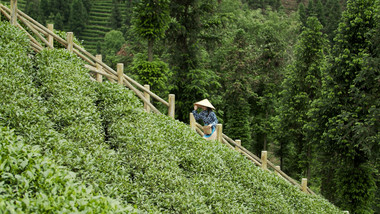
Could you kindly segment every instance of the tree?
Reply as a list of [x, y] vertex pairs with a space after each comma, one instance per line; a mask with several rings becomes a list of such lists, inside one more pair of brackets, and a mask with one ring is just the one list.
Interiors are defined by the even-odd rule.
[[188, 121], [189, 117], [189, 113], [193, 107], [193, 103], [204, 98], [210, 98], [212, 102], [216, 101], [215, 97], [210, 96], [220, 88], [220, 85], [217, 81], [217, 76], [207, 65], [209, 59], [209, 55], [201, 45], [202, 41], [202, 31], [207, 27], [203, 24], [211, 17], [214, 16], [215, 9], [217, 4], [215, 0], [208, 1], [192, 0], [187, 1], [177, 0], [172, 0], [170, 4], [170, 15], [173, 20], [166, 34], [166, 45], [170, 54], [169, 63], [173, 72], [173, 83], [174, 87], [171, 92], [176, 95], [176, 116], [179, 120]]
[[125, 42], [122, 32], [115, 30], [110, 30], [112, 31], [106, 33], [104, 37], [104, 41], [103, 45], [101, 49], [101, 52], [104, 58], [104, 61], [110, 65], [111, 67], [115, 67], [117, 63], [119, 58], [116, 54], [122, 47]]
[[51, 5], [49, 4], [49, 0], [40, 0], [39, 8], [40, 12], [39, 22], [44, 23], [46, 22], [49, 17], [52, 11], [51, 9]]
[[379, 136], [380, 88], [380, 70], [371, 66], [371, 62], [378, 62], [379, 56], [378, 48], [374, 42], [379, 24], [379, 0], [348, 0], [347, 9], [343, 14], [335, 40], [332, 65], [327, 74], [323, 85], [322, 98], [315, 102], [316, 109], [312, 112], [314, 120], [320, 121], [313, 125], [320, 134], [319, 149], [325, 153], [324, 161], [335, 162], [335, 167], [330, 169], [330, 177], [323, 177], [322, 184], [322, 194], [326, 195], [329, 199], [345, 210], [349, 210], [353, 213], [371, 213], [374, 200], [374, 193], [377, 188], [374, 176], [375, 171], [372, 162], [378, 158], [380, 140]]
[[113, 8], [111, 13], [110, 22], [111, 25], [110, 25], [112, 29], [117, 29], [121, 28], [122, 24], [122, 17], [119, 8], [119, 3], [115, 0], [113, 2]]
[[[70, 15], [71, 7], [70, 7], [73, 0], [50, 0], [49, 3], [49, 9], [48, 7], [49, 14], [52, 13], [56, 15], [56, 14], [60, 13], [62, 17], [63, 23], [66, 25], [68, 22]], [[86, 7], [86, 5], [84, 5], [85, 10], [86, 9], [88, 15], [88, 10], [89, 8]], [[81, 1], [84, 2], [83, 0]]]
[[248, 100], [255, 95], [252, 87], [254, 79], [257, 74], [254, 69], [255, 58], [254, 55], [254, 50], [252, 50], [252, 46], [249, 46], [249, 41], [247, 33], [244, 30], [240, 29], [236, 32], [232, 42], [225, 46], [227, 47], [222, 57], [224, 59], [221, 68], [221, 80], [223, 87], [224, 113], [226, 134], [233, 139], [240, 139], [245, 147], [251, 149], [251, 133], [250, 114], [251, 110]]
[[[325, 57], [327, 44], [327, 40], [321, 31], [323, 27], [316, 17], [308, 17], [306, 25], [301, 34], [296, 48], [295, 59], [294, 63], [290, 66], [283, 83], [283, 89], [280, 95], [280, 99], [277, 110], [278, 111], [279, 123], [277, 131], [278, 135], [277, 138], [280, 145], [277, 152], [280, 156], [281, 160], [281, 168], [294, 176], [302, 174], [310, 180], [312, 155], [314, 152], [314, 146], [310, 142], [306, 135], [305, 127], [310, 119], [307, 114], [309, 110], [311, 101], [320, 97], [320, 92], [322, 71], [326, 66]], [[290, 148], [294, 148], [293, 153], [290, 152]]]
[[164, 95], [166, 97], [170, 88], [168, 82], [171, 75], [168, 64], [158, 59], [156, 59], [150, 62], [146, 60], [146, 56], [143, 54], [137, 54], [134, 58], [132, 64], [132, 72], [138, 76], [138, 79], [141, 84], [147, 84], [151, 86], [151, 90], [155, 93], [162, 97]]
[[164, 38], [165, 32], [168, 28], [169, 18], [169, 0], [142, 0], [136, 7], [134, 13], [134, 18], [133, 20], [135, 29], [138, 35], [144, 39], [148, 40], [148, 61], [153, 61], [153, 44], [156, 39]]
[[306, 26], [307, 16], [308, 18], [305, 7], [303, 3], [300, 3], [298, 7], [298, 10], [299, 18], [303, 26]]
[[40, 3], [39, 0], [30, 0], [32, 1], [27, 1], [25, 7], [25, 13], [29, 15], [31, 17], [39, 21], [41, 21], [41, 17], [39, 7]]
[[81, 34], [84, 29], [87, 22], [87, 17], [88, 17], [86, 9], [84, 7], [82, 0], [73, 0], [73, 1], [70, 8], [69, 25], [71, 30], [77, 35], [81, 35]]
[[339, 2], [335, 0], [327, 0], [326, 7], [325, 6], [326, 14], [325, 12], [326, 17], [325, 28], [324, 26], [324, 31], [328, 36], [329, 40], [332, 41], [335, 36], [335, 31], [338, 27], [339, 22], [341, 18], [342, 10], [341, 6]]
[[57, 13], [54, 17], [54, 28], [58, 30], [64, 30], [63, 16], [62, 18], [61, 13]]

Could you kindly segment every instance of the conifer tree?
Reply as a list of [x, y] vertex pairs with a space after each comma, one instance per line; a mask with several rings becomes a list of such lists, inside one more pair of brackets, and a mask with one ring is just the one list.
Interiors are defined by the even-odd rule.
[[50, 15], [52, 11], [51, 10], [51, 5], [49, 4], [49, 0], [40, 0], [39, 8], [40, 12], [40, 16], [39, 20], [41, 23], [45, 23], [45, 22], [48, 18]]
[[323, 25], [321, 26], [325, 26], [326, 23], [325, 18], [326, 14], [325, 16], [325, 9], [323, 5], [321, 0], [317, 0], [315, 4], [315, 8], [316, 16], [321, 24]]
[[[70, 6], [73, 0], [50, 0], [52, 1], [46, 0], [49, 1], [49, 9], [48, 7], [49, 14], [52, 13], [55, 15], [59, 13], [61, 14], [62, 20], [65, 25], [66, 23], [67, 25], [70, 14], [71, 7]], [[86, 10], [87, 12], [89, 11], [87, 10]], [[83, 0], [82, 1], [83, 3]]]
[[84, 7], [82, 0], [73, 0], [73, 1], [70, 8], [69, 25], [71, 30], [77, 35], [80, 35], [84, 29], [87, 22], [87, 12], [85, 8]]
[[303, 3], [300, 3], [298, 7], [298, 10], [299, 18], [303, 26], [306, 26], [307, 16], [308, 18], [305, 7]]
[[112, 29], [117, 29], [121, 28], [122, 24], [122, 17], [119, 8], [119, 3], [115, 0], [113, 2], [113, 8], [111, 14], [110, 21], [110, 25]]
[[148, 42], [148, 61], [153, 61], [153, 45], [155, 40], [163, 38], [165, 34], [165, 32], [168, 28], [169, 20], [169, 0], [142, 0], [136, 7], [134, 13], [134, 25], [135, 29], [139, 36], [147, 40]]
[[329, 176], [324, 176], [322, 182], [322, 193], [340, 207], [353, 213], [373, 213], [372, 206], [374, 202], [374, 193], [377, 188], [374, 176], [375, 169], [372, 163], [378, 158], [380, 137], [379, 133], [380, 91], [380, 69], [370, 62], [378, 62], [380, 56], [375, 42], [379, 25], [379, 0], [348, 0], [347, 9], [343, 14], [335, 41], [332, 65], [327, 74], [323, 84], [322, 98], [315, 103], [315, 108], [312, 112], [314, 120], [319, 122], [313, 125], [320, 139], [319, 148], [325, 153], [324, 158], [325, 163], [334, 163], [333, 167], [328, 167]]
[[184, 1], [180, 0], [172, 0], [170, 3], [170, 16], [176, 21], [171, 23], [167, 33], [167, 37], [166, 44], [171, 55], [170, 61], [173, 71], [173, 80], [174, 89], [170, 92], [176, 95], [176, 118], [183, 121], [188, 121], [189, 117], [189, 113], [193, 107], [193, 103], [204, 98], [210, 98], [213, 103], [212, 92], [217, 90], [220, 86], [218, 82], [216, 74], [203, 66], [203, 60], [208, 60], [208, 55], [201, 46], [201, 34], [205, 27], [204, 23], [206, 19], [214, 15], [215, 9], [217, 4], [216, 0], [203, 1], [195, 0]]
[[252, 54], [247, 37], [247, 33], [241, 29], [237, 31], [234, 39], [227, 49], [224, 60], [226, 61], [222, 65], [222, 72], [223, 98], [225, 106], [224, 110], [225, 126], [225, 131], [227, 135], [233, 139], [240, 139], [245, 147], [252, 150], [251, 138], [250, 109], [249, 99], [254, 95], [252, 88], [254, 77], [257, 75], [253, 69], [254, 65], [252, 62]]
[[334, 0], [327, 0], [325, 8], [326, 12], [325, 14], [326, 16], [325, 20], [326, 18], [325, 24], [324, 31], [328, 36], [329, 40], [332, 41], [335, 36], [335, 31], [338, 27], [339, 22], [341, 18], [342, 9], [340, 4], [338, 1]]
[[64, 27], [63, 18], [61, 14], [62, 13], [57, 13], [54, 17], [54, 28], [58, 30], [64, 30]]
[[[326, 65], [325, 58], [327, 44], [327, 40], [321, 31], [323, 27], [316, 17], [309, 17], [301, 35], [297, 47], [296, 45], [295, 62], [290, 67], [283, 83], [283, 90], [280, 94], [280, 99], [279, 106], [277, 110], [279, 119], [278, 134], [277, 140], [280, 144], [278, 152], [281, 156], [282, 164], [282, 168], [295, 176], [298, 174], [302, 174], [310, 179], [311, 171], [310, 165], [314, 149], [314, 145], [310, 144], [305, 134], [304, 128], [309, 121], [308, 112], [312, 101], [320, 96], [320, 92], [322, 71]], [[294, 148], [297, 153], [288, 153], [292, 150], [289, 148]]]
[[25, 7], [25, 13], [29, 15], [31, 17], [39, 21], [41, 21], [41, 17], [39, 7], [40, 3], [39, 0], [29, 0], [31, 1], [27, 1]]

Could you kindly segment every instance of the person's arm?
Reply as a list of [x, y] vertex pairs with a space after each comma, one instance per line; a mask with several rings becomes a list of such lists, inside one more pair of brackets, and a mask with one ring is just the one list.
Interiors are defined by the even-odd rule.
[[194, 116], [195, 120], [203, 119], [202, 120], [204, 121], [206, 118], [206, 111], [202, 111], [199, 113], [197, 112], [198, 106], [194, 105], [194, 110], [192, 112]]
[[201, 117], [201, 116], [197, 111], [198, 106], [196, 105], [194, 105], [194, 110], [192, 112], [195, 119], [195, 120], [199, 120]]
[[218, 120], [215, 113], [213, 112], [211, 112], [209, 116], [210, 118], [211, 116], [211, 120], [209, 121], [213, 121], [208, 125], [212, 126], [216, 126], [218, 124]]

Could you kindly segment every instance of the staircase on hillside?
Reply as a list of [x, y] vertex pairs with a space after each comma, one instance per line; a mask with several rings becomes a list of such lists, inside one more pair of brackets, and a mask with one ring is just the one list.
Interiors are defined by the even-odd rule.
[[[89, 52], [96, 54], [96, 51], [98, 42], [103, 42], [104, 35], [113, 29], [110, 26], [110, 20], [111, 14], [113, 7], [113, 0], [94, 0], [89, 15], [88, 22], [85, 29], [82, 33], [81, 38], [84, 42], [84, 45]], [[120, 11], [122, 15], [125, 10], [126, 5], [120, 2], [119, 7]], [[123, 19], [124, 21], [124, 16]]]

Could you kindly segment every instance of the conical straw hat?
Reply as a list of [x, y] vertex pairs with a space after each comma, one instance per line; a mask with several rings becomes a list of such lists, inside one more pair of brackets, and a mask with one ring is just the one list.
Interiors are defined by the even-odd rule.
[[215, 110], [215, 107], [210, 103], [208, 99], [203, 99], [205, 100], [202, 100], [198, 102], [195, 103], [195, 105], [207, 107], [211, 108], [211, 109]]

